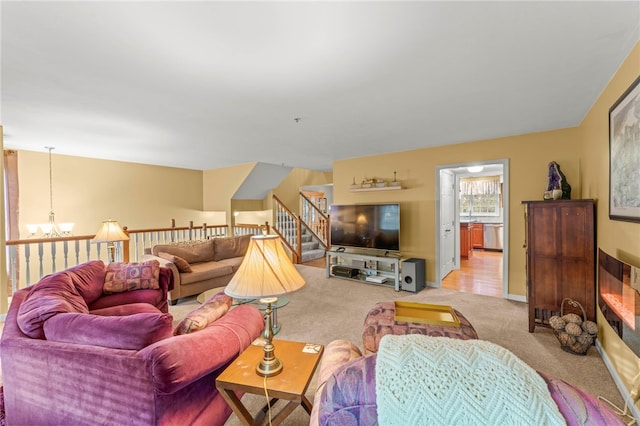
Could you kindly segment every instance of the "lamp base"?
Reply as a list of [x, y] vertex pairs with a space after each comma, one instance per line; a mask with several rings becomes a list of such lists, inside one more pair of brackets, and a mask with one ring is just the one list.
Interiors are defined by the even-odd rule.
[[272, 342], [273, 335], [272, 308], [273, 303], [277, 302], [277, 297], [260, 299], [260, 303], [267, 303], [267, 308], [265, 312], [265, 328], [263, 336], [265, 340], [264, 351], [264, 357], [256, 367], [257, 374], [264, 377], [270, 377], [279, 374], [283, 369], [283, 365], [280, 360], [276, 357], [274, 352], [275, 348]]
[[279, 359], [274, 356], [271, 360], [263, 359], [260, 362], [256, 367], [256, 371], [258, 375], [265, 377], [271, 377], [276, 375], [283, 371], [283, 365]]

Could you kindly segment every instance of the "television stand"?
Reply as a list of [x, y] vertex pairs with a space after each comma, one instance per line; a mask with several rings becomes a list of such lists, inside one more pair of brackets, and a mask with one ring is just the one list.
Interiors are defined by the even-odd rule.
[[335, 277], [363, 282], [369, 284], [393, 287], [396, 291], [400, 291], [400, 266], [401, 258], [398, 256], [388, 256], [332, 250], [326, 251], [326, 278]]

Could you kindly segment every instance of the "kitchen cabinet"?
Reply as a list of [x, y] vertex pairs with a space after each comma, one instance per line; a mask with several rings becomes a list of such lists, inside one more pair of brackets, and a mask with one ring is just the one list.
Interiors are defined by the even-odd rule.
[[481, 223], [474, 223], [472, 229], [472, 245], [473, 249], [482, 249], [484, 246], [484, 225]]
[[468, 222], [460, 222], [460, 257], [464, 259], [468, 259], [472, 256], [473, 250], [472, 233], [473, 225], [475, 224]]
[[[585, 311], [587, 319], [595, 321], [595, 235], [594, 200], [558, 200], [556, 201], [524, 201], [526, 228], [525, 244], [526, 252], [526, 279], [529, 316], [529, 332], [533, 332], [536, 326], [549, 327], [548, 321], [551, 316], [560, 314], [563, 300], [568, 297], [581, 304]], [[569, 311], [584, 316], [579, 308], [574, 310], [570, 307]], [[568, 312], [566, 303], [564, 313]]]

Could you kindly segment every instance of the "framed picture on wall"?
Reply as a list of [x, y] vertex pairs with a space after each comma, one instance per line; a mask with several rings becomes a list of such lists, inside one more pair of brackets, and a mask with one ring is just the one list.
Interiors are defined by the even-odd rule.
[[609, 218], [613, 220], [640, 222], [640, 78], [639, 76], [609, 110], [609, 149], [610, 153], [609, 176]]

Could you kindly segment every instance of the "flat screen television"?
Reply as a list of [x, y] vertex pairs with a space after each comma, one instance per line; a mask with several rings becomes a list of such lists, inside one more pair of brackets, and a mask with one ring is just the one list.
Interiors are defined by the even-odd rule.
[[400, 218], [400, 206], [397, 202], [390, 204], [332, 205], [330, 209], [330, 243], [333, 248], [348, 247], [374, 249], [388, 251], [399, 251]]
[[598, 278], [598, 302], [603, 315], [609, 324], [625, 343], [638, 357], [640, 354], [640, 269], [618, 259], [599, 249], [598, 256], [599, 273]]

